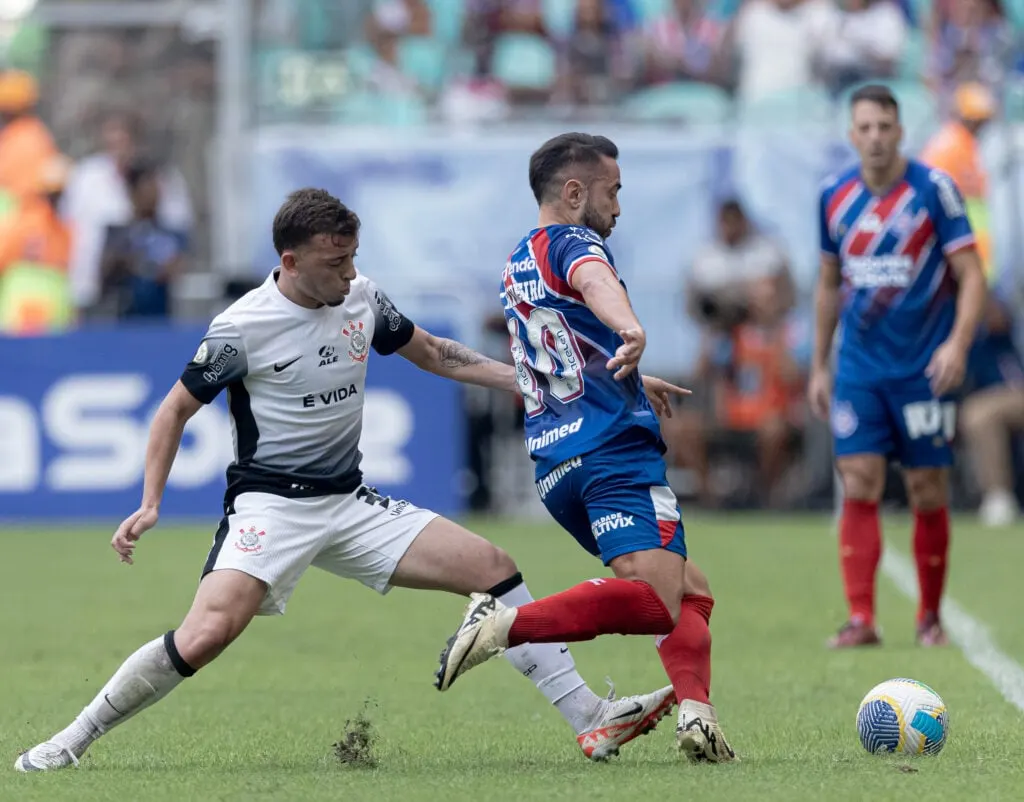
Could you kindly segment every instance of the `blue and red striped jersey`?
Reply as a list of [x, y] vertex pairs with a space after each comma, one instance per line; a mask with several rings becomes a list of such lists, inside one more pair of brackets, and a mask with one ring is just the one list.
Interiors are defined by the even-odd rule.
[[526, 444], [541, 476], [569, 458], [590, 452], [632, 427], [642, 427], [660, 440], [660, 427], [636, 373], [619, 382], [605, 366], [623, 340], [596, 317], [569, 283], [574, 270], [588, 262], [600, 262], [618, 278], [611, 253], [602, 237], [588, 227], [558, 225], [535, 229], [519, 242], [505, 265], [500, 295], [510, 336], [510, 346], [525, 407]]
[[827, 182], [820, 199], [820, 232], [822, 253], [838, 258], [841, 266], [840, 322], [837, 373], [859, 373], [867, 378], [896, 378], [922, 374], [936, 348], [950, 335], [955, 315], [957, 281], [946, 257], [962, 249], [974, 247], [974, 238], [960, 193], [949, 175], [911, 159], [902, 178], [884, 195], [874, 195], [862, 180], [858, 166]]

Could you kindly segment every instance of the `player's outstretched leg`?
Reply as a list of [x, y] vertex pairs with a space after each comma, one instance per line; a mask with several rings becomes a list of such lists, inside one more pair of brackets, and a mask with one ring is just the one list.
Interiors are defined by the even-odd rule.
[[844, 498], [840, 522], [839, 541], [840, 559], [844, 589], [849, 609], [849, 618], [827, 644], [831, 648], [845, 648], [878, 645], [881, 641], [875, 626], [875, 593], [876, 577], [881, 555], [881, 528], [879, 516], [879, 503], [884, 490], [886, 463], [884, 458], [874, 453], [839, 458], [836, 463], [842, 478]]
[[79, 759], [93, 742], [110, 730], [167, 695], [185, 679], [213, 660], [243, 631], [259, 608], [266, 594], [266, 585], [255, 578], [234, 570], [212, 572], [202, 581], [190, 611], [179, 628], [157, 638], [141, 647], [127, 659], [97, 695], [67, 727], [18, 757], [14, 769], [23, 772], [53, 770], [77, 764]]
[[719, 725], [716, 711], [710, 702], [711, 668], [711, 637], [709, 623], [714, 601], [706, 578], [697, 566], [690, 562], [686, 566], [685, 594], [681, 602], [679, 619], [671, 634], [656, 639], [656, 645], [666, 672], [671, 680], [679, 706], [677, 726], [677, 743], [681, 754], [693, 761], [728, 762], [736, 759], [735, 753], [729, 745]]
[[919, 581], [920, 592], [916, 623], [916, 640], [919, 645], [927, 647], [948, 645], [948, 639], [941, 624], [940, 609], [945, 584], [950, 536], [950, 524], [948, 512], [947, 471], [943, 468], [916, 468], [905, 470], [905, 478], [910, 502], [914, 512], [913, 549]]
[[[520, 673], [529, 678], [574, 729], [577, 740], [587, 757], [599, 760], [616, 753], [621, 746], [653, 728], [671, 709], [674, 703], [672, 689], [667, 687], [645, 695], [604, 699], [592, 692], [576, 669], [573, 657], [563, 642], [555, 640], [550, 642], [522, 642], [504, 651], [505, 657]], [[402, 587], [441, 589], [466, 595], [486, 589], [485, 597], [494, 600], [495, 607], [514, 608], [528, 605], [534, 600], [514, 562], [507, 553], [480, 537], [444, 518], [436, 518], [422, 530], [400, 560], [390, 580], [391, 584]], [[475, 618], [473, 602], [467, 620]]]

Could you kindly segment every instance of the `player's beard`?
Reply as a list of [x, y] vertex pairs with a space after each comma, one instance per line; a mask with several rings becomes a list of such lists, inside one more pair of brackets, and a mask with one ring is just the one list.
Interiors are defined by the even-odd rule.
[[582, 225], [590, 228], [596, 231], [602, 238], [606, 239], [610, 236], [612, 229], [612, 218], [604, 219], [591, 204], [589, 198], [582, 211], [581, 220]]

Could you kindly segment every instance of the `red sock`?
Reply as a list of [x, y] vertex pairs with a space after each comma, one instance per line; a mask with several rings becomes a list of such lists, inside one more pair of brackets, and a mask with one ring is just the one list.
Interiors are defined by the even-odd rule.
[[881, 553], [881, 533], [877, 502], [846, 499], [844, 503], [840, 527], [840, 556], [844, 587], [849, 606], [851, 619], [857, 619], [866, 625], [874, 626], [875, 579]]
[[680, 617], [673, 631], [668, 635], [657, 639], [656, 644], [665, 670], [673, 686], [677, 702], [688, 699], [709, 704], [711, 672], [711, 638], [709, 623], [714, 601], [711, 597], [694, 595], [682, 598]]
[[526, 604], [518, 608], [517, 616], [509, 632], [509, 647], [525, 643], [572, 642], [589, 640], [603, 634], [644, 635], [666, 634], [672, 630], [673, 624], [670, 613], [658, 596], [647, 583], [616, 578], [602, 578], [589, 580], [562, 592]]
[[920, 590], [920, 599], [917, 618], [919, 623], [928, 615], [938, 615], [945, 581], [950, 533], [950, 527], [947, 507], [926, 511], [916, 510], [913, 538], [913, 548], [917, 567]]

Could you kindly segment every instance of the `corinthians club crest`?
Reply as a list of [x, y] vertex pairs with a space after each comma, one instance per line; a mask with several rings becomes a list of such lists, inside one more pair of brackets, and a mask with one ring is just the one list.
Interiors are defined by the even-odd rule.
[[342, 334], [349, 338], [349, 344], [348, 355], [353, 362], [362, 363], [366, 361], [368, 354], [369, 343], [364, 332], [364, 325], [362, 321], [352, 321], [350, 320], [345, 328], [342, 329]]
[[257, 553], [261, 551], [263, 547], [259, 539], [265, 535], [265, 531], [259, 530], [254, 526], [250, 526], [246, 528], [239, 529], [239, 536], [235, 543], [235, 547], [240, 551], [247, 553]]

